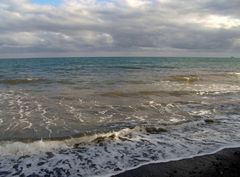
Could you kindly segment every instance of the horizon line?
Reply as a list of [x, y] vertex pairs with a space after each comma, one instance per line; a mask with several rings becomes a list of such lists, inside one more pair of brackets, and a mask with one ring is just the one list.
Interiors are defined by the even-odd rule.
[[229, 57], [223, 56], [191, 56], [59, 56], [53, 57], [51, 56], [47, 57], [43, 56], [45, 57], [0, 57], [0, 60], [9, 59], [53, 59], [70, 58], [217, 58], [228, 59], [226, 58], [233, 59], [240, 59], [240, 57], [230, 56]]

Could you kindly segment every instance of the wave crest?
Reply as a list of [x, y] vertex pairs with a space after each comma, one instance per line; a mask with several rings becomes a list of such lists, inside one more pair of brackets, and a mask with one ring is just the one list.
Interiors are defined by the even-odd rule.
[[185, 82], [186, 82], [190, 83], [195, 82], [200, 80], [199, 76], [195, 75], [178, 75], [176, 76], [172, 76], [170, 77], [170, 81]]

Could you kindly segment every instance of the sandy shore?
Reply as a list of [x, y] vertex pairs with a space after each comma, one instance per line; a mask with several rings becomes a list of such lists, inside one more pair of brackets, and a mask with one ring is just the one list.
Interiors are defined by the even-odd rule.
[[225, 149], [218, 152], [214, 154], [201, 156], [192, 158], [175, 161], [159, 163], [151, 164], [140, 167], [136, 169], [124, 172], [114, 177], [240, 177], [240, 148], [232, 148], [230, 149]]

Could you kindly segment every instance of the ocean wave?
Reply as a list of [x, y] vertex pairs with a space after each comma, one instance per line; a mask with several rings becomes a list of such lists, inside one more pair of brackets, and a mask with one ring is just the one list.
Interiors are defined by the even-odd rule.
[[192, 83], [200, 80], [200, 77], [197, 75], [175, 75], [177, 76], [172, 76], [170, 77], [170, 81], [185, 82]]
[[160, 90], [146, 91], [148, 90], [144, 91], [139, 91], [131, 92], [133, 91], [128, 92], [120, 91], [114, 91], [102, 93], [100, 94], [101, 96], [118, 97], [123, 97], [140, 96], [149, 96], [153, 95], [157, 96], [161, 95], [164, 96], [168, 95], [177, 96], [186, 95], [190, 95], [196, 92], [194, 91], [189, 91], [185, 90], [179, 91], [172, 90], [174, 91]]
[[[87, 132], [70, 136], [62, 137], [58, 138], [54, 137], [53, 138], [37, 139], [30, 139], [22, 141], [14, 140], [0, 141], [0, 151], [1, 155], [13, 155], [18, 156], [38, 154], [43, 152], [54, 151], [69, 148], [77, 148], [81, 146], [89, 145], [98, 146], [102, 143], [111, 143], [115, 141], [121, 142], [122, 141], [127, 141], [134, 142], [136, 137], [137, 136], [141, 137], [154, 136], [161, 136], [164, 134], [171, 137], [171, 133], [178, 133], [176, 131], [187, 131], [198, 130], [202, 127], [210, 123], [215, 123], [237, 121], [233, 113], [227, 117], [219, 117], [213, 118], [212, 112], [203, 109], [197, 110], [193, 110], [189, 114], [193, 116], [191, 120], [180, 119], [174, 118], [170, 119], [170, 122], [161, 124], [154, 124], [130, 125], [118, 123], [118, 127], [112, 127], [111, 129], [112, 124], [106, 125], [106, 130], [99, 130], [95, 132]], [[195, 116], [198, 119], [194, 119]], [[185, 130], [184, 128], [189, 127]]]
[[169, 79], [167, 80], [172, 81], [179, 82], [194, 83], [200, 81], [208, 81], [213, 82], [221, 80], [224, 84], [226, 82], [230, 75], [231, 76], [236, 76], [236, 77], [240, 76], [240, 73], [238, 72], [221, 72], [215, 73], [207, 72], [209, 73], [201, 72], [197, 74], [175, 75], [169, 76]]
[[[0, 166], [1, 172], [5, 172], [5, 176], [22, 175], [27, 176], [37, 174], [41, 176], [49, 175], [50, 176], [67, 176], [71, 175], [86, 176], [105, 176], [144, 164], [152, 162], [169, 160], [178, 158], [182, 158], [212, 152], [224, 146], [229, 145], [239, 144], [240, 135], [236, 133], [240, 126], [239, 122], [236, 118], [228, 119], [224, 118], [219, 118], [217, 123], [210, 121], [197, 121], [172, 127], [166, 128], [150, 126], [146, 127], [139, 126], [131, 129], [127, 128], [118, 131], [92, 135], [79, 138], [74, 138], [61, 141], [38, 141], [30, 143], [14, 142], [2, 142], [0, 146], [1, 155], [0, 156], [1, 161]], [[226, 134], [221, 134], [225, 129], [229, 130]]]
[[47, 81], [49, 80], [45, 78], [35, 77], [33, 77], [33, 78], [17, 79], [10, 79], [0, 80], [0, 84], [8, 84], [12, 85], [23, 84], [35, 83]]
[[113, 65], [115, 66], [108, 66], [108, 68], [113, 68], [120, 69], [133, 70], [140, 70], [144, 68], [137, 66], [130, 66], [126, 65], [125, 67], [125, 65], [121, 65], [117, 66]]
[[228, 72], [227, 75], [240, 77], [240, 72]]
[[54, 151], [52, 150], [71, 148], [76, 148], [82, 145], [91, 144], [97, 144], [114, 140], [126, 140], [127, 138], [131, 139], [133, 133], [136, 134], [136, 133], [151, 134], [157, 134], [165, 132], [167, 132], [167, 129], [163, 127], [146, 125], [147, 126], [141, 125], [143, 126], [137, 126], [130, 128], [124, 128], [122, 129], [109, 131], [105, 133], [104, 132], [94, 133], [89, 133], [78, 135], [71, 137], [68, 136], [64, 138], [65, 137], [57, 138], [36, 140], [20, 141], [0, 141], [0, 149], [1, 155], [15, 155], [17, 156], [37, 154], [43, 152]]

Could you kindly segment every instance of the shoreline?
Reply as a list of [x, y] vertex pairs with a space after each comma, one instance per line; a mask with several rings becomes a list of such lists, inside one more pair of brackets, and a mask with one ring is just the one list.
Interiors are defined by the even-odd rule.
[[112, 177], [221, 177], [240, 177], [240, 147], [234, 147], [232, 148], [226, 148], [218, 151], [212, 154], [208, 154], [184, 159], [165, 162], [153, 163], [148, 164], [117, 174]]

